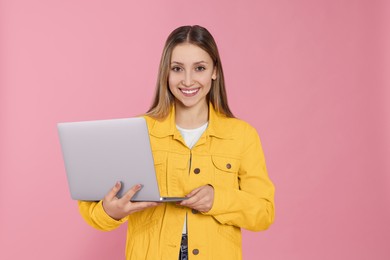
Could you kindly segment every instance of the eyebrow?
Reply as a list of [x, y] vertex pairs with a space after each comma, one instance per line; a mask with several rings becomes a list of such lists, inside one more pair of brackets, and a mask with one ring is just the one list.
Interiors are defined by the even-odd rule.
[[[194, 65], [204, 64], [208, 64], [208, 62], [202, 60], [202, 61], [195, 62]], [[173, 61], [172, 60], [171, 65], [173, 64], [184, 65], [183, 63], [175, 61]]]

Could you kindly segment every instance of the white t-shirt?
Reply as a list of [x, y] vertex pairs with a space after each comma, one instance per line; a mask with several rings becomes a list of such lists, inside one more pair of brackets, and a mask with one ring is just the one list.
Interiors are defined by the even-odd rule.
[[194, 146], [208, 126], [208, 122], [205, 123], [205, 124], [197, 128], [193, 129], [185, 129], [180, 127], [176, 125], [177, 128], [180, 132], [186, 144], [191, 150], [193, 146]]
[[[200, 127], [193, 129], [185, 129], [180, 127], [176, 125], [177, 128], [180, 132], [187, 146], [191, 149], [195, 145], [206, 129], [208, 125], [208, 122], [205, 123], [205, 124]], [[187, 233], [187, 217], [186, 215], [185, 219], [182, 233], [185, 234]]]

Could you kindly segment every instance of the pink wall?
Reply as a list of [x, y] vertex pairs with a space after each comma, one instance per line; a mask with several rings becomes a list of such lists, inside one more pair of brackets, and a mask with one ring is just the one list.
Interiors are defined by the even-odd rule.
[[388, 0], [351, 0], [209, 1], [117, 1], [1, 0], [0, 8], [0, 259], [122, 259], [124, 254], [125, 227], [113, 232], [105, 233], [94, 230], [84, 223], [78, 213], [76, 203], [70, 200], [55, 124], [62, 121], [113, 118], [137, 115], [145, 111], [151, 102], [160, 54], [167, 34], [179, 25], [200, 24], [210, 29], [219, 44], [227, 80], [230, 103], [235, 114], [253, 124], [261, 135], [271, 177], [276, 185], [277, 221], [268, 231], [260, 233], [244, 232], [244, 258], [276, 260], [329, 259], [390, 259], [390, 179], [389, 174], [390, 134], [390, 62], [390, 14]]

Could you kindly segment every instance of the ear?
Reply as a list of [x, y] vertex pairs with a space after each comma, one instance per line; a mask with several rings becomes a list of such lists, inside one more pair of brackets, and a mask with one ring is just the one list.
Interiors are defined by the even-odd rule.
[[215, 66], [214, 65], [213, 73], [211, 78], [213, 79], [211, 80], [216, 80], [217, 76], [217, 70]]

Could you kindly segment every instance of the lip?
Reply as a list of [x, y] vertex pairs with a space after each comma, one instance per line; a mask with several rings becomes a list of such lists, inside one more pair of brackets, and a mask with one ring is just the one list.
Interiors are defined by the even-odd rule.
[[199, 92], [200, 88], [187, 89], [183, 88], [179, 88], [180, 91], [184, 96], [189, 97], [195, 96], [198, 92]]

